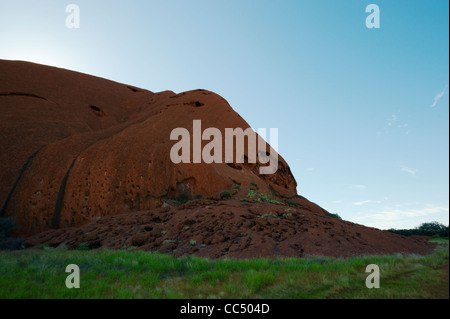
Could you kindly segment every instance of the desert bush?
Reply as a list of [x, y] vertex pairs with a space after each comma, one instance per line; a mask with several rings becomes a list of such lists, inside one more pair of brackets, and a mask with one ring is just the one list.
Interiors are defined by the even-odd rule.
[[188, 202], [189, 201], [189, 197], [187, 193], [183, 192], [178, 196], [177, 200], [179, 204], [184, 204]]
[[231, 193], [227, 190], [225, 190], [221, 192], [220, 195], [221, 198], [229, 198], [231, 197]]
[[286, 204], [296, 207], [299, 207], [299, 204], [295, 202], [287, 200], [286, 201], [285, 200]]
[[257, 184], [253, 182], [249, 183], [257, 189], [255, 190], [259, 190], [259, 188]]
[[280, 201], [273, 199], [266, 199], [266, 201], [273, 204], [284, 205], [286, 204], [284, 203], [281, 201]]
[[78, 245], [76, 249], [79, 250], [89, 250], [90, 248], [90, 243], [88, 242], [84, 242], [79, 244]]
[[326, 216], [332, 217], [340, 219], [343, 219], [337, 214], [331, 213], [327, 211], [324, 209], [323, 210]]
[[414, 236], [412, 235], [421, 236], [431, 236], [435, 238], [445, 237], [449, 237], [449, 226], [446, 226], [438, 222], [429, 222], [427, 223], [423, 223], [419, 226], [413, 229], [388, 229], [390, 232], [405, 236]]
[[0, 250], [17, 250], [24, 249], [25, 247], [25, 239], [21, 238], [7, 238], [1, 241], [0, 242]]
[[10, 238], [14, 230], [14, 219], [10, 217], [6, 218], [1, 216], [0, 221], [0, 250], [17, 250], [25, 248], [25, 240], [22, 238]]
[[14, 228], [14, 219], [10, 217], [9, 218], [5, 218], [3, 217], [1, 218], [0, 219], [0, 241], [4, 240], [9, 237], [12, 233]]

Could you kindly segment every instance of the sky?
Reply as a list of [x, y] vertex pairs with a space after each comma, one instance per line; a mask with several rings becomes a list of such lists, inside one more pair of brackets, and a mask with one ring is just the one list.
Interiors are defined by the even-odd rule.
[[[144, 0], [48, 1], [0, 0], [0, 59], [23, 60], [74, 70], [157, 92], [171, 90], [177, 93], [200, 88], [218, 92], [254, 128], [278, 128], [278, 149], [281, 156], [287, 161], [298, 184], [298, 193], [348, 221], [382, 229], [397, 228], [414, 228], [425, 222], [436, 221], [449, 225], [449, 2], [445, 0], [369, 0], [285, 0], [281, 1], [253, 0]], [[380, 28], [368, 28], [366, 6], [375, 4], [379, 7]], [[68, 28], [66, 7], [75, 3], [79, 9], [79, 28]]]

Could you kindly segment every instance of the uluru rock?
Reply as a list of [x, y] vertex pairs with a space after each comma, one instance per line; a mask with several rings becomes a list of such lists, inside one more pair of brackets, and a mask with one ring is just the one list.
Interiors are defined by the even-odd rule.
[[225, 128], [249, 128], [248, 124], [241, 118], [223, 98], [209, 91], [197, 90], [176, 94], [170, 91], [156, 93], [96, 77], [62, 69], [25, 62], [0, 60], [0, 132], [2, 148], [0, 152], [0, 204], [2, 216], [13, 216], [19, 226], [18, 233], [22, 235], [34, 234], [51, 228], [55, 229], [82, 225], [104, 216], [152, 209], [162, 206], [165, 199], [176, 199], [182, 197], [218, 198], [222, 190], [230, 190], [237, 185], [248, 186], [256, 184], [261, 191], [283, 197], [292, 197], [296, 195], [296, 182], [286, 162], [278, 155], [278, 169], [274, 175], [259, 175], [260, 163], [184, 163], [174, 164], [170, 159], [170, 150], [176, 141], [169, 140], [173, 128], [182, 127], [192, 132], [193, 120], [201, 120], [202, 128], [214, 127], [223, 132]]
[[[169, 154], [177, 142], [169, 137], [175, 128], [185, 128], [193, 138], [194, 120], [200, 120], [203, 128], [217, 128], [224, 138], [226, 129], [238, 128], [245, 130], [250, 127], [221, 96], [205, 90], [197, 90], [176, 94], [170, 91], [156, 93], [92, 76], [62, 69], [24, 62], [0, 60], [0, 217], [12, 216], [17, 224], [16, 236], [26, 236], [26, 247], [39, 247], [43, 244], [74, 249], [82, 244], [93, 249], [120, 249], [124, 247], [182, 255], [195, 255], [216, 258], [227, 258], [293, 256], [349, 256], [373, 254], [412, 253], [427, 254], [436, 246], [422, 239], [409, 238], [331, 217], [326, 210], [297, 194], [295, 180], [287, 163], [266, 143], [249, 148], [244, 145], [243, 161], [201, 163], [174, 163]], [[267, 155], [278, 157], [275, 174], [260, 174]], [[192, 160], [194, 146], [190, 144], [188, 149]], [[226, 141], [222, 141], [222, 153], [224, 153]], [[200, 141], [203, 147], [210, 141]]]

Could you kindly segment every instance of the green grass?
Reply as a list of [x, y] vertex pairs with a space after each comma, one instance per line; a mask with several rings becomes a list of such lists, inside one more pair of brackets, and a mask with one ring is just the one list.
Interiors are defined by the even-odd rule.
[[[239, 260], [226, 259], [220, 260], [192, 257], [175, 258], [164, 254], [124, 250], [114, 251], [108, 250], [96, 251], [62, 250], [49, 249], [41, 250], [0, 251], [0, 298], [259, 298], [438, 298], [449, 284], [442, 281], [444, 274], [443, 268], [448, 262], [448, 240], [441, 240], [434, 254], [427, 256], [410, 255], [378, 256], [364, 256], [345, 259], [337, 258], [291, 258], [269, 259], [262, 258]], [[368, 289], [365, 285], [366, 276], [365, 267], [369, 264], [377, 264], [381, 269], [380, 289]], [[66, 289], [65, 280], [69, 274], [64, 272], [67, 264], [77, 264], [80, 269], [80, 289]]]
[[448, 245], [449, 239], [449, 237], [437, 237], [439, 238], [434, 238], [429, 241], [433, 242], [443, 245]]

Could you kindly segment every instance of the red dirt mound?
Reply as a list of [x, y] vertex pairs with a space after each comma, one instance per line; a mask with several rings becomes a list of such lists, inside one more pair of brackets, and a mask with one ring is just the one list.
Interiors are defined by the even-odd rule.
[[[0, 216], [13, 216], [18, 226], [17, 236], [27, 236], [27, 247], [38, 247], [43, 244], [59, 247], [75, 248], [82, 244], [94, 248], [124, 248], [168, 252], [176, 255], [193, 254], [215, 258], [228, 257], [285, 256], [349, 256], [366, 254], [429, 253], [435, 246], [423, 240], [409, 238], [329, 217], [322, 208], [297, 195], [296, 182], [286, 162], [279, 156], [277, 173], [270, 175], [260, 175], [259, 168], [263, 165], [258, 157], [256, 163], [216, 163], [174, 164], [170, 159], [170, 150], [176, 142], [169, 139], [173, 128], [186, 128], [192, 136], [193, 120], [201, 120], [202, 128], [217, 127], [224, 137], [225, 128], [250, 128], [223, 98], [209, 91], [199, 90], [176, 94], [170, 91], [156, 93], [71, 71], [24, 62], [0, 60], [0, 134], [2, 141], [0, 156]], [[255, 153], [274, 151], [267, 145]], [[249, 151], [244, 147], [244, 157], [249, 158]]]
[[420, 239], [413, 239], [326, 216], [321, 208], [299, 196], [296, 200], [297, 206], [254, 201], [250, 202], [234, 199], [219, 201], [194, 201], [178, 207], [168, 207], [147, 211], [106, 217], [81, 227], [47, 231], [28, 238], [26, 244], [32, 247], [39, 247], [44, 244], [54, 247], [76, 249], [80, 244], [93, 249], [131, 249], [169, 253], [177, 256], [194, 254], [201, 257], [218, 258], [287, 257], [329, 256], [336, 257], [346, 257], [364, 255], [386, 255], [395, 253], [412, 254], [426, 254], [431, 252], [436, 245]]

